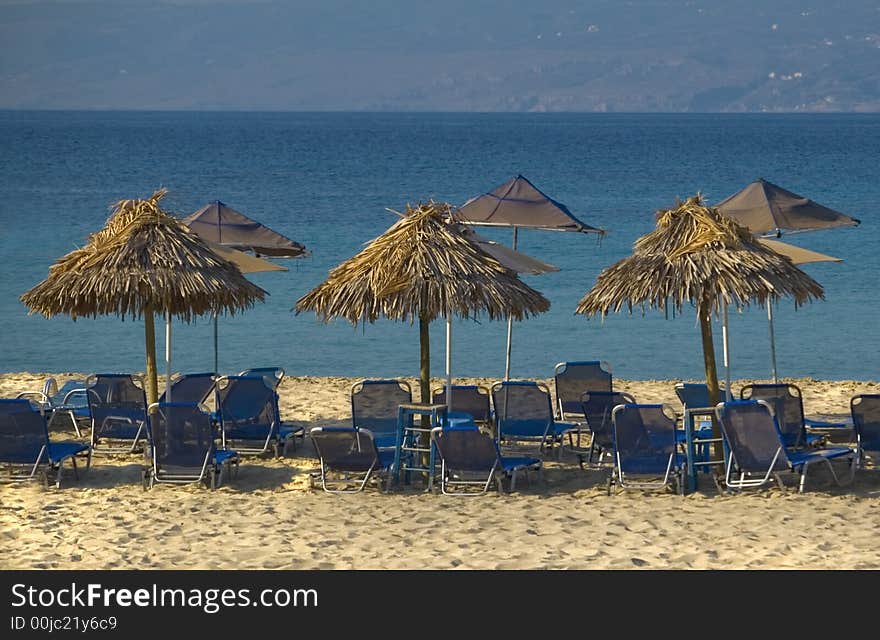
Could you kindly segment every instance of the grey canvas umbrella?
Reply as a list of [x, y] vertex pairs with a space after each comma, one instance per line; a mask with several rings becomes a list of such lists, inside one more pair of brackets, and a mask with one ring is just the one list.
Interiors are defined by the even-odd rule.
[[274, 257], [299, 257], [308, 254], [305, 246], [288, 238], [264, 225], [244, 215], [220, 201], [216, 200], [206, 205], [183, 220], [183, 222], [202, 238], [243, 251], [251, 251], [258, 255], [264, 255]]
[[[507, 182], [484, 194], [471, 198], [454, 212], [454, 219], [465, 224], [492, 227], [513, 227], [512, 248], [517, 249], [518, 229], [525, 228], [558, 231], [604, 234], [604, 230], [582, 222], [563, 204], [549, 197], [522, 175], [518, 175]], [[509, 379], [510, 373], [512, 334], [512, 317], [508, 321], [505, 364], [505, 380]]]
[[[303, 244], [296, 242], [239, 212], [218, 199], [201, 208], [183, 220], [185, 224], [202, 238], [221, 246], [244, 252], [253, 252], [257, 258], [262, 255], [278, 258], [293, 258], [309, 256], [308, 251]], [[219, 372], [218, 341], [218, 314], [213, 317], [214, 349], [214, 372]], [[242, 273], [251, 273], [274, 270], [287, 270], [282, 267], [275, 269], [267, 267], [273, 263], [263, 261], [250, 263], [250, 270], [246, 271], [242, 268]], [[238, 265], [244, 264], [243, 260], [237, 260]]]
[[774, 235], [779, 237], [784, 233], [792, 233], [847, 226], [856, 226], [860, 224], [859, 220], [834, 210], [787, 190], [761, 178], [759, 178], [736, 193], [719, 202], [716, 206], [722, 213], [748, 228], [750, 232], [758, 236]]

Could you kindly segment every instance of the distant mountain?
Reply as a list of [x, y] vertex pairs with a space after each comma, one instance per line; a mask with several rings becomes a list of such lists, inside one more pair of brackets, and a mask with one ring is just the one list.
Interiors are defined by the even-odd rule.
[[25, 1], [0, 0], [0, 108], [339, 110], [573, 111], [880, 111], [880, 0], [710, 0], [484, 1], [320, 0], [280, 2], [253, 0], [112, 0]]

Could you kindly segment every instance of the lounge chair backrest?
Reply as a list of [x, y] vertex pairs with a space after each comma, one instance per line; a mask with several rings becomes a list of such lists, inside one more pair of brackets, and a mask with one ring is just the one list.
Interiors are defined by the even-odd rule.
[[[476, 422], [488, 423], [491, 419], [491, 411], [489, 390], [483, 386], [473, 385], [452, 385], [452, 412], [470, 414]], [[432, 404], [446, 404], [446, 388], [442, 387], [434, 390], [432, 394]]]
[[269, 378], [273, 381], [273, 388], [277, 389], [281, 382], [285, 374], [284, 368], [279, 367], [259, 367], [243, 370], [237, 375], [242, 376], [253, 376], [251, 375], [265, 376]]
[[610, 366], [607, 362], [593, 361], [559, 362], [555, 367], [556, 408], [562, 420], [571, 419], [576, 416], [582, 417], [581, 412], [582, 408], [581, 399], [584, 392], [589, 391], [612, 391], [612, 375]]
[[614, 448], [620, 468], [626, 473], [632, 467], [640, 472], [653, 471], [662, 473], [666, 470], [670, 456], [675, 453], [676, 441], [675, 431], [676, 421], [669, 408], [661, 404], [624, 404], [615, 406], [612, 412], [612, 420], [614, 431]]
[[317, 453], [323, 464], [329, 470], [355, 472], [365, 472], [378, 466], [379, 458], [373, 435], [371, 430], [348, 427], [320, 427], [312, 429], [309, 433]]
[[752, 384], [744, 386], [739, 394], [741, 399], [765, 400], [771, 406], [785, 445], [789, 447], [797, 447], [805, 444], [806, 434], [801, 390], [794, 384], [783, 383], [773, 384], [768, 383], [764, 384]]
[[396, 439], [399, 405], [412, 402], [412, 391], [408, 382], [394, 379], [384, 379], [382, 380], [362, 380], [353, 385], [350, 392], [352, 417], [352, 427], [369, 429], [379, 446], [391, 446]]
[[497, 443], [492, 436], [476, 427], [453, 427], [451, 428], [436, 428], [432, 430], [431, 436], [438, 453], [448, 468], [460, 471], [489, 471], [497, 464], [500, 457]]
[[[171, 392], [171, 403], [179, 403], [198, 404], [206, 401], [210, 393], [214, 390], [215, 382], [215, 377], [213, 373], [193, 373], [189, 374], [183, 374], [176, 378], [172, 379]], [[168, 402], [167, 391], [159, 397], [159, 402]]]
[[776, 421], [771, 404], [764, 400], [739, 400], [720, 403], [715, 410], [727, 446], [739, 469], [745, 472], [767, 472], [776, 457], [775, 470], [786, 470], [789, 466], [781, 434]]
[[[707, 408], [712, 408], [716, 405], [712, 403], [709, 398], [708, 386], [704, 383], [686, 383], [682, 382], [675, 385], [675, 391], [684, 409]], [[725, 390], [725, 386], [720, 386], [719, 392], [720, 394], [719, 401], [724, 400]]]
[[583, 393], [581, 400], [582, 406], [581, 412], [584, 417], [589, 428], [598, 445], [605, 449], [611, 449], [613, 445], [613, 435], [612, 412], [615, 407], [622, 404], [636, 404], [635, 398], [627, 393], [610, 391], [592, 391]]
[[552, 405], [549, 388], [545, 384], [529, 381], [506, 381], [493, 384], [491, 392], [495, 415], [496, 427], [499, 438], [512, 437], [543, 437], [554, 421]]
[[851, 414], [855, 431], [858, 436], [861, 448], [873, 451], [880, 451], [880, 394], [861, 394], [853, 397], [850, 402]]
[[218, 403], [218, 409], [224, 428], [256, 424], [269, 426], [278, 423], [278, 410], [275, 391], [270, 382], [264, 376], [224, 376], [217, 380], [218, 389], [217, 393]]
[[157, 412], [151, 416], [151, 421], [155, 462], [158, 467], [204, 467], [210, 460], [215, 448], [215, 433], [210, 414], [205, 406], [195, 403], [166, 403], [160, 402], [157, 406]]
[[37, 407], [32, 404], [30, 400], [22, 398], [20, 399], [0, 399], [0, 462], [11, 464], [26, 464], [33, 465], [46, 455], [46, 450], [49, 440], [45, 419]]
[[87, 399], [94, 430], [99, 435], [112, 438], [118, 435], [127, 438], [132, 436], [132, 427], [106, 418], [129, 418], [133, 424], [147, 424], [146, 397], [142, 383], [139, 378], [129, 374], [95, 374], [86, 378]]

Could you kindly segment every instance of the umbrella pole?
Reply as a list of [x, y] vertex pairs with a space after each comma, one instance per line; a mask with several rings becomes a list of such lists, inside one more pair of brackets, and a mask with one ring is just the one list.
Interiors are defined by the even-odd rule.
[[452, 353], [451, 349], [452, 337], [452, 330], [451, 315], [448, 315], [446, 319], [446, 389], [447, 411], [447, 415], [451, 414], [452, 410], [452, 375], [451, 371], [452, 367]]
[[214, 371], [215, 375], [219, 375], [218, 360], [218, 312], [214, 311], [213, 324], [214, 348]]
[[728, 313], [727, 305], [725, 305], [723, 311], [722, 339], [723, 351], [723, 358], [725, 370], [725, 380], [726, 384], [725, 395], [725, 400], [729, 402], [732, 398], [731, 391], [731, 375], [729, 353], [729, 336]]
[[165, 402], [172, 403], [171, 392], [171, 348], [172, 324], [170, 310], [166, 314], [165, 351], [166, 376], [165, 397]]
[[768, 300], [767, 305], [767, 311], [769, 327], [770, 344], [771, 352], [771, 369], [773, 382], [774, 384], [778, 383], [777, 367], [777, 363], [775, 345], [774, 325], [772, 307], [772, 300]]
[[[708, 299], [703, 298], [698, 309], [701, 332], [707, 388], [711, 406], [716, 405], [720, 400], [720, 394], [718, 382], [711, 322], [711, 307]], [[723, 460], [723, 451], [720, 443], [715, 443], [713, 460]], [[713, 438], [721, 438], [720, 428], [713, 413], [712, 423]]]
[[153, 306], [151, 302], [147, 302], [144, 307], [145, 337], [146, 365], [146, 387], [145, 391], [148, 405], [157, 402], [158, 398], [157, 385], [156, 353], [155, 346], [155, 332]]
[[[513, 317], [509, 315], [508, 320], [506, 348], [506, 356], [504, 381], [510, 380], [511, 353]], [[513, 228], [513, 235], [512, 248], [516, 251], [518, 236], [518, 229], [515, 225]]]

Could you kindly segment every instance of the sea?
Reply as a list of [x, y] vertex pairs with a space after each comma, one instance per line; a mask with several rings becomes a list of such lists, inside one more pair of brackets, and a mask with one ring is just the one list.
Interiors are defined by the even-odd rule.
[[[562, 361], [605, 360], [618, 379], [701, 379], [704, 371], [699, 327], [692, 307], [673, 314], [646, 308], [592, 319], [573, 312], [602, 269], [630, 254], [635, 240], [655, 227], [655, 212], [699, 192], [713, 205], [760, 177], [861, 220], [861, 226], [787, 235], [782, 240], [843, 259], [842, 263], [815, 263], [802, 268], [824, 286], [825, 298], [797, 308], [790, 299], [773, 306], [779, 376], [880, 380], [880, 174], [880, 114], [599, 114], [0, 111], [0, 372], [124, 372], [145, 370], [143, 318], [47, 318], [29, 313], [18, 297], [46, 277], [50, 266], [105, 224], [112, 202], [148, 196], [161, 186], [169, 189], [164, 208], [180, 218], [217, 199], [308, 247], [310, 257], [280, 261], [289, 271], [248, 275], [271, 295], [247, 312], [218, 318], [219, 372], [229, 374], [254, 366], [282, 366], [288, 375], [375, 377], [418, 376], [419, 365], [418, 325], [385, 320], [353, 326], [342, 319], [322, 324], [312, 312], [295, 313], [296, 300], [325, 279], [330, 269], [353, 255], [397, 220], [394, 211], [431, 199], [459, 205], [521, 174], [588, 224], [607, 230], [605, 236], [521, 229], [518, 250], [560, 267], [558, 272], [522, 278], [552, 301], [549, 312], [513, 324], [511, 378], [547, 378]], [[500, 379], [504, 376], [507, 323], [482, 319], [453, 322], [452, 363], [454, 375]], [[771, 371], [767, 310], [754, 306], [729, 311], [730, 368], [733, 379], [768, 379]], [[200, 316], [189, 324], [175, 318], [170, 327], [173, 370], [197, 372], [214, 370], [213, 319]], [[438, 319], [431, 328], [432, 376], [444, 375], [446, 324]], [[160, 371], [164, 371], [165, 322], [157, 318], [157, 351]], [[486, 229], [482, 235], [510, 244], [511, 229]], [[717, 359], [722, 362], [720, 317], [714, 325]]]

